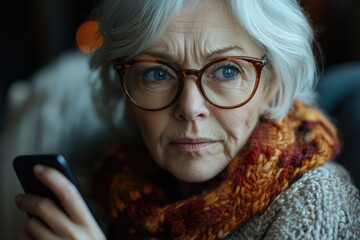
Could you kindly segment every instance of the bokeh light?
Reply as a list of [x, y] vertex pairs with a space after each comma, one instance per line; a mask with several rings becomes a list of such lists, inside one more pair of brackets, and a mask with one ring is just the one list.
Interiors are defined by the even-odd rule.
[[89, 53], [93, 52], [99, 48], [103, 43], [103, 37], [98, 31], [99, 24], [95, 21], [87, 21], [82, 24], [81, 24], [77, 30], [76, 36], [76, 40], [77, 46], [81, 51], [85, 53]]

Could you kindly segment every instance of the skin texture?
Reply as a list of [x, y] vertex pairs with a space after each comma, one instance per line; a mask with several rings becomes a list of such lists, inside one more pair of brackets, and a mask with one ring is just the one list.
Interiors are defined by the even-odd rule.
[[[228, 110], [220, 109], [209, 104], [201, 95], [196, 86], [194, 76], [187, 77], [182, 95], [176, 104], [164, 110], [152, 112], [142, 110], [129, 103], [129, 107], [133, 116], [137, 122], [144, 141], [151, 153], [156, 163], [165, 170], [184, 182], [202, 182], [210, 180], [220, 173], [228, 164], [245, 143], [255, 126], [259, 117], [262, 113], [265, 102], [264, 91], [265, 75], [263, 74], [257, 93], [250, 102], [240, 108]], [[207, 63], [216, 58], [230, 56], [249, 56], [261, 58], [262, 54], [260, 49], [232, 18], [218, 1], [200, 1], [200, 5], [194, 9], [186, 8], [176, 18], [160, 41], [134, 59], [144, 59], [161, 60], [173, 63], [184, 69], [200, 69]]]
[[[245, 143], [263, 112], [263, 107], [266, 103], [265, 90], [265, 84], [270, 78], [263, 72], [257, 92], [251, 101], [241, 108], [225, 110], [210, 105], [201, 95], [196, 86], [194, 76], [187, 77], [183, 91], [178, 102], [172, 106], [164, 110], [152, 112], [142, 110], [128, 102], [128, 110], [137, 123], [143, 139], [156, 163], [162, 168], [172, 174], [181, 181], [193, 183], [203, 183], [215, 178], [228, 164]], [[184, 8], [161, 39], [161, 40], [134, 59], [144, 59], [163, 60], [175, 64], [181, 68], [199, 69], [216, 58], [230, 56], [249, 56], [261, 58], [263, 53], [260, 47], [255, 44], [226, 11], [219, 1], [199, 1], [199, 5], [195, 8]], [[15, 202], [20, 210], [39, 217], [42, 221], [33, 218], [29, 219], [24, 231], [19, 235], [19, 239], [105, 239], [104, 235], [87, 208], [76, 189], [62, 174], [51, 168], [37, 165], [34, 170], [39, 179], [55, 193], [64, 207], [65, 212], [57, 208], [54, 203], [47, 199], [32, 195], [21, 194], [16, 197]]]

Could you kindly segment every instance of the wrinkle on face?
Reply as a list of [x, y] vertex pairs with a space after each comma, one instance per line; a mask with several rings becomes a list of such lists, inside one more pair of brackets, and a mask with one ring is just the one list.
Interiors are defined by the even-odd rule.
[[[241, 27], [234, 19], [222, 4], [216, 1], [212, 1], [211, 5], [199, 1], [197, 8], [201, 10], [192, 12], [185, 8], [181, 14], [175, 18], [170, 27], [166, 30], [164, 35], [159, 42], [151, 46], [150, 51], [157, 52], [169, 53], [172, 62], [182, 68], [200, 68], [210, 61], [211, 53], [215, 52], [224, 48], [239, 47], [239, 43], [247, 43], [240, 47], [241, 51], [231, 55], [252, 55], [256, 56], [260, 54], [246, 51], [246, 49], [252, 48], [254, 49], [258, 48], [257, 44], [253, 41], [249, 39], [249, 37]], [[222, 10], [222, 14], [213, 9]], [[206, 18], [202, 17], [206, 14]]]
[[[257, 122], [257, 116], [258, 116], [257, 112], [250, 110], [252, 109], [246, 109], [248, 110], [243, 109], [244, 111], [244, 115], [238, 114], [226, 114], [225, 112], [221, 115], [222, 119], [218, 122], [222, 122], [220, 127], [224, 129], [227, 133], [226, 143], [224, 145], [224, 152], [228, 159], [231, 160], [237, 154], [240, 149], [240, 146], [244, 145], [248, 139], [247, 132], [244, 130], [253, 129]], [[242, 123], [240, 128], [235, 128], [234, 126], [240, 125], [237, 123]], [[227, 109], [223, 111], [228, 111]]]
[[[187, 78], [182, 95], [176, 103], [164, 110], [150, 112], [139, 109], [132, 105], [132, 110], [137, 122], [144, 141], [156, 163], [165, 170], [171, 173], [180, 180], [192, 182], [202, 182], [213, 178], [225, 168], [247, 141], [259, 118], [264, 104], [264, 79], [266, 74], [263, 74], [258, 89], [252, 100], [242, 107], [233, 109], [220, 109], [207, 102], [202, 96], [195, 85], [193, 76]], [[216, 58], [231, 56], [247, 56], [261, 58], [263, 49], [242, 29], [226, 11], [220, 1], [199, 1], [199, 5], [195, 8], [190, 10], [185, 8], [174, 20], [163, 36], [161, 40], [136, 57], [136, 59], [147, 59], [160, 60], [175, 64], [180, 68], [199, 69]], [[203, 151], [185, 153], [173, 149], [169, 143], [174, 139], [182, 137], [201, 138], [209, 138], [219, 140], [214, 146]], [[200, 104], [201, 109], [206, 109], [206, 114], [191, 120], [176, 117], [178, 112], [187, 113], [194, 110], [194, 104]]]

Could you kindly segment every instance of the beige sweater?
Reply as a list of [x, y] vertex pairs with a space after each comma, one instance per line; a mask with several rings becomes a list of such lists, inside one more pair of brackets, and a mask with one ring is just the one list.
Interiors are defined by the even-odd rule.
[[322, 239], [326, 240], [337, 239], [360, 239], [360, 201], [359, 190], [352, 184], [349, 176], [345, 169], [336, 163], [331, 162], [308, 172], [288, 189], [276, 198], [263, 214], [254, 217], [241, 228], [226, 240], [237, 239]]

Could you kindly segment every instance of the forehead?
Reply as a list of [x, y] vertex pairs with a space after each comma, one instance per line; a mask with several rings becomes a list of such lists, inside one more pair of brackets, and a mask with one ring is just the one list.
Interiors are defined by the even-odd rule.
[[198, 1], [197, 5], [185, 5], [179, 14], [175, 17], [170, 25], [161, 38], [160, 41], [151, 46], [151, 50], [166, 52], [178, 52], [179, 48], [186, 49], [186, 51], [204, 55], [226, 48], [242, 49], [244, 54], [257, 54], [253, 52], [257, 49], [257, 44], [252, 39], [235, 19], [233, 15], [224, 4], [222, 1], [210, 0], [205, 1]]
[[200, 30], [208, 27], [219, 28], [230, 27], [234, 27], [237, 25], [231, 13], [227, 9], [224, 4], [219, 1], [210, 0], [206, 1], [200, 1], [195, 5], [185, 4], [179, 15], [176, 16], [169, 29], [171, 31], [187, 31], [191, 32]]

